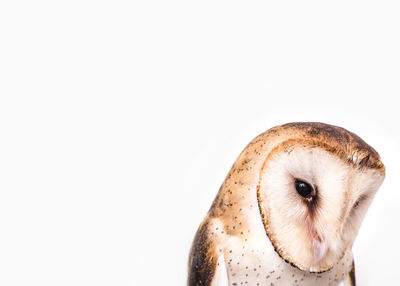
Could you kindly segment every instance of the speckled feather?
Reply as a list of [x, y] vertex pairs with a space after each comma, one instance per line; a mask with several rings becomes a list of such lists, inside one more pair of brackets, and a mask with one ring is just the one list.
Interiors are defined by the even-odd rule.
[[[356, 135], [342, 128], [320, 123], [289, 123], [269, 130], [260, 135], [250, 142], [242, 152], [232, 167], [221, 187], [207, 215], [196, 234], [190, 255], [188, 286], [201, 285], [247, 285], [339, 285], [342, 281], [346, 285], [355, 285], [354, 266], [351, 249], [346, 250], [341, 259], [330, 269], [321, 273], [300, 270], [291, 260], [290, 256], [282, 257], [273, 240], [273, 235], [268, 234], [268, 223], [266, 215], [260, 207], [258, 193], [260, 186], [261, 175], [266, 163], [272, 154], [279, 152], [287, 152], [298, 146], [314, 146], [322, 149], [336, 156], [353, 168], [361, 169], [365, 168], [374, 169], [384, 173], [384, 167], [377, 152]], [[227, 277], [222, 284], [216, 274], [219, 268], [226, 268]]]

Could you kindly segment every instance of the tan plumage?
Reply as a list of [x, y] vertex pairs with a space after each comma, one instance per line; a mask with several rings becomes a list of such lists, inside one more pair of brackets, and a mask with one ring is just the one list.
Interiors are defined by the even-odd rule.
[[[363, 217], [375, 193], [383, 181], [385, 170], [377, 152], [356, 135], [342, 128], [320, 123], [289, 123], [269, 130], [252, 140], [242, 152], [232, 167], [220, 189], [206, 217], [200, 226], [193, 243], [190, 255], [188, 285], [339, 285], [340, 281], [347, 285], [354, 285], [354, 266], [351, 252], [351, 248]], [[295, 182], [301, 180], [312, 186], [314, 196], [302, 197], [296, 191]]]

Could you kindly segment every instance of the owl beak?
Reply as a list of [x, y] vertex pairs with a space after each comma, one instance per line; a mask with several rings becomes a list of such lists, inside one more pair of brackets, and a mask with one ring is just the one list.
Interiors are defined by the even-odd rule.
[[308, 229], [311, 239], [311, 243], [312, 249], [316, 262], [318, 262], [322, 260], [325, 256], [327, 252], [327, 245], [324, 239], [317, 233], [309, 219], [307, 219], [307, 223]]
[[318, 238], [314, 238], [312, 241], [312, 248], [315, 260], [318, 262], [322, 260], [325, 256], [327, 252], [327, 247], [325, 241], [321, 240]]

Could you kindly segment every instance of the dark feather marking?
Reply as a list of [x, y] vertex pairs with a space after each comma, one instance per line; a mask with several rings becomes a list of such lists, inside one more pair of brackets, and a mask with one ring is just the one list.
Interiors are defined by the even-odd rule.
[[217, 259], [212, 255], [211, 242], [208, 236], [208, 223], [206, 222], [200, 226], [196, 234], [192, 247], [189, 260], [189, 265], [188, 286], [210, 286], [214, 277], [217, 264]]
[[350, 272], [349, 271], [350, 283], [351, 281], [351, 286], [356, 286], [355, 272], [355, 268], [354, 259], [352, 263], [352, 268]]

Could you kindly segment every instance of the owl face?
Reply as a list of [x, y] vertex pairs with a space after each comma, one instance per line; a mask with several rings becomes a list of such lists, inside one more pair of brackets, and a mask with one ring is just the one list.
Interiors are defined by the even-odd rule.
[[343, 256], [346, 250], [351, 248], [363, 218], [372, 200], [384, 177], [384, 171], [365, 167], [360, 167], [359, 162], [363, 159], [355, 154], [352, 163], [321, 147], [304, 144], [279, 148], [269, 155], [261, 172], [257, 194], [264, 225], [268, 236], [280, 256], [300, 269], [315, 272], [321, 272], [332, 268]]

